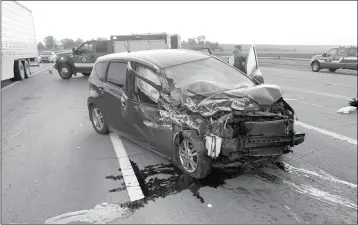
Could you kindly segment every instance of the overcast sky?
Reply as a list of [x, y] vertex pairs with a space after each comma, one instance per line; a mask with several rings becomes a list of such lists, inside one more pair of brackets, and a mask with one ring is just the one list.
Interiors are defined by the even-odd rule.
[[36, 37], [38, 41], [43, 41], [44, 37], [51, 35], [57, 39], [70, 38], [75, 39], [79, 37], [85, 40], [93, 38], [124, 34], [139, 33], [150, 33], [163, 32], [180, 34], [183, 40], [201, 35], [205, 35], [208, 40], [229, 44], [258, 44], [325, 45], [357, 44], [357, 1], [344, 2], [340, 1], [320, 1], [286, 2], [282, 1], [274, 2], [263, 2], [255, 1], [251, 2], [233, 1], [226, 2], [222, 1], [195, 2], [191, 1], [176, 2], [164, 1], [155, 2], [93, 1], [20, 1], [20, 3], [32, 11], [35, 23]]

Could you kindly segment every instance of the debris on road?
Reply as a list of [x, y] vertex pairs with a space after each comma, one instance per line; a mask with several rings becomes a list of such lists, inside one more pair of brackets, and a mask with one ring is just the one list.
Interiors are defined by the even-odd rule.
[[210, 209], [212, 206], [212, 204], [207, 204], [207, 205]]
[[351, 106], [347, 106], [343, 107], [336, 112], [339, 113], [348, 114], [353, 112], [357, 110], [357, 107]]

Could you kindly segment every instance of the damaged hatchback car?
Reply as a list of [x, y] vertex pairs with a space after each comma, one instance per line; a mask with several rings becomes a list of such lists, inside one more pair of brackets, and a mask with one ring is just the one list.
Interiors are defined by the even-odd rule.
[[165, 157], [170, 160], [185, 173], [195, 178], [203, 178], [209, 175], [212, 167], [223, 167], [230, 165], [250, 162], [278, 156], [290, 152], [293, 146], [300, 144], [304, 141], [305, 134], [294, 132], [294, 110], [283, 100], [282, 91], [278, 86], [264, 84], [262, 75], [258, 67], [257, 58], [254, 46], [252, 46], [247, 61], [247, 75], [241, 72], [220, 59], [212, 55], [190, 50], [169, 49], [128, 52], [107, 55], [98, 58], [89, 78], [90, 84], [88, 102], [89, 116], [95, 130], [101, 134], [115, 132]]

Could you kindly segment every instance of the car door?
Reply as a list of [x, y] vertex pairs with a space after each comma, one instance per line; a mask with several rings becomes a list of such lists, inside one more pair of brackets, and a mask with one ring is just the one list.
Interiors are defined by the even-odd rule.
[[122, 99], [126, 97], [125, 88], [127, 73], [127, 62], [123, 60], [117, 61], [110, 61], [107, 72], [106, 81], [103, 87], [104, 92], [105, 102], [104, 110], [107, 122], [110, 130], [119, 133], [126, 134], [130, 133], [128, 131], [130, 127], [128, 123], [123, 119], [122, 113], [124, 108], [126, 108], [126, 104], [122, 103]]
[[251, 46], [249, 50], [249, 51], [246, 62], [246, 72], [249, 77], [253, 78], [261, 83], [264, 83], [264, 80], [263, 75], [259, 67], [258, 59], [256, 51], [256, 48], [253, 46]]
[[338, 50], [337, 55], [333, 58], [332, 63], [332, 68], [340, 69], [339, 68], [345, 69], [346, 67], [346, 56], [348, 52], [349, 49], [343, 47]]
[[133, 70], [132, 73], [132, 86], [128, 102], [128, 113], [131, 118], [131, 122], [135, 128], [135, 132], [136, 138], [156, 149], [160, 153], [166, 156], [171, 156], [172, 146], [172, 128], [171, 124], [163, 120], [159, 114], [158, 105], [158, 101], [160, 94], [160, 83], [156, 71], [148, 66], [135, 62], [131, 64]]
[[325, 57], [322, 62], [320, 62], [321, 69], [322, 68], [335, 68], [334, 66], [334, 62], [333, 62], [336, 57], [337, 57], [338, 49], [339, 48], [334, 48], [332, 49], [327, 52]]
[[349, 69], [353, 70], [357, 70], [357, 63], [358, 59], [357, 54], [357, 47], [351, 47], [349, 50], [348, 55], [347, 53], [346, 64], [346, 68]]

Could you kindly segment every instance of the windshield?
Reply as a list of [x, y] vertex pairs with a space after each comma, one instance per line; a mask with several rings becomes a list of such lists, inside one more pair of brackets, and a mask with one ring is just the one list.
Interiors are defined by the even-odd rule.
[[52, 55], [52, 52], [42, 52], [42, 55]]
[[179, 88], [183, 88], [198, 94], [207, 94], [242, 87], [249, 87], [254, 86], [254, 83], [247, 77], [236, 69], [221, 61], [212, 57], [208, 58], [183, 64], [167, 68], [165, 70], [166, 75], [168, 78], [173, 80], [175, 87]]

